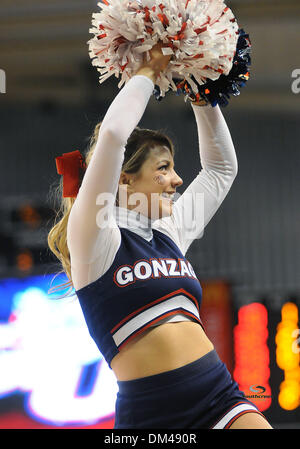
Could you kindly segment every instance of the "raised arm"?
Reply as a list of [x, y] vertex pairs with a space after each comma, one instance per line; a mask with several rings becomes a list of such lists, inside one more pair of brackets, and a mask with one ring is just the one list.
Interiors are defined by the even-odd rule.
[[[148, 77], [141, 75], [133, 76], [115, 98], [107, 111], [100, 128], [97, 142], [89, 164], [86, 171], [78, 194], [71, 211], [68, 223], [68, 246], [74, 258], [80, 258], [90, 264], [96, 256], [95, 242], [101, 231], [101, 220], [108, 222], [113, 221], [112, 208], [117, 192], [120, 175], [124, 158], [125, 146], [128, 138], [141, 119], [153, 90], [154, 84]], [[100, 210], [105, 207], [105, 211], [111, 211], [111, 216], [101, 216]], [[104, 193], [103, 198], [109, 200], [109, 206], [97, 196]]]
[[[165, 68], [170, 58], [163, 55], [160, 50], [161, 44], [157, 44], [150, 52], [151, 58], [148, 63], [143, 63], [137, 72], [120, 91], [111, 104], [107, 111], [100, 128], [97, 142], [69, 217], [67, 235], [69, 249], [73, 259], [80, 260], [84, 263], [92, 263], [99, 254], [99, 249], [108, 243], [100, 241], [107, 238], [107, 224], [111, 230], [114, 226], [117, 233], [118, 231], [113, 215], [113, 206], [116, 196], [124, 158], [125, 146], [129, 137], [141, 119], [154, 89], [154, 83], [161, 70]], [[104, 194], [101, 199], [100, 194]]]
[[230, 188], [237, 174], [238, 168], [237, 160], [234, 147], [230, 133], [223, 115], [219, 106], [213, 107], [209, 105], [203, 107], [192, 104], [197, 126], [200, 159], [202, 167], [202, 169], [185, 191], [183, 195], [175, 202], [172, 215], [169, 221], [163, 219], [162, 226], [166, 232], [166, 226], [169, 226], [169, 234], [176, 242], [184, 255], [194, 239], [201, 238], [205, 227], [219, 208]]

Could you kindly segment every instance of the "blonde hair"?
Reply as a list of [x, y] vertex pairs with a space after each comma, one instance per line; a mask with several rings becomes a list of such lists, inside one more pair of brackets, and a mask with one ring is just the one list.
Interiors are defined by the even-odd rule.
[[[76, 198], [65, 198], [62, 196], [63, 186], [63, 180], [61, 176], [59, 183], [52, 192], [55, 200], [59, 202], [59, 207], [55, 214], [54, 223], [48, 234], [48, 244], [49, 248], [56, 257], [63, 269], [57, 273], [52, 280], [51, 284], [57, 275], [61, 273], [65, 273], [69, 281], [65, 283], [49, 289], [48, 294], [70, 287], [66, 294], [57, 299], [63, 298], [71, 292], [74, 287], [72, 281], [70, 255], [67, 243], [67, 228], [69, 216]], [[122, 169], [125, 173], [137, 173], [147, 158], [149, 151], [156, 145], [160, 145], [168, 147], [173, 157], [175, 152], [174, 146], [171, 140], [164, 132], [136, 127], [127, 141]], [[88, 166], [92, 157], [98, 138], [99, 132], [102, 122], [101, 120], [96, 126], [90, 139], [88, 147], [84, 155], [86, 165]], [[118, 197], [115, 202], [118, 204]]]

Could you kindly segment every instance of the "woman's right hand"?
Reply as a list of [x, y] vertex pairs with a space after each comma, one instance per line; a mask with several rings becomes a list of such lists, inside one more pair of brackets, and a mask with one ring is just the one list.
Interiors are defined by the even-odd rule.
[[144, 61], [140, 67], [134, 75], [145, 75], [152, 79], [155, 84], [155, 82], [160, 73], [166, 69], [172, 56], [173, 55], [163, 55], [161, 48], [165, 45], [160, 41], [149, 51], [151, 60], [145, 61], [146, 54], [144, 57]]

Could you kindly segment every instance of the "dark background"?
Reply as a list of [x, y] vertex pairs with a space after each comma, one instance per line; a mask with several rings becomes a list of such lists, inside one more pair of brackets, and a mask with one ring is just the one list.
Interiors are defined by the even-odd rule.
[[[299, 204], [300, 182], [300, 153], [299, 149], [300, 127], [300, 93], [292, 90], [293, 72], [298, 69], [300, 78], [300, 4], [298, 0], [227, 0], [227, 4], [236, 16], [239, 26], [249, 33], [252, 44], [251, 78], [238, 97], [232, 97], [227, 107], [222, 109], [236, 149], [239, 167], [238, 175], [228, 196], [206, 229], [202, 239], [194, 242], [187, 255], [200, 279], [223, 278], [231, 283], [235, 308], [252, 301], [264, 301], [270, 312], [280, 320], [280, 307], [290, 299], [300, 306], [300, 217]], [[14, 4], [9, 0], [2, 0], [0, 8], [0, 68], [6, 73], [6, 92], [0, 94], [0, 138], [1, 160], [0, 193], [0, 274], [1, 278], [56, 271], [56, 262], [47, 249], [47, 234], [54, 214], [49, 192], [58, 181], [54, 157], [76, 149], [84, 151], [94, 127], [103, 116], [118, 91], [118, 80], [113, 76], [101, 85], [98, 82], [98, 73], [91, 63], [86, 42], [90, 39], [91, 14], [97, 10], [96, 0], [20, 0]], [[191, 106], [180, 97], [171, 94], [159, 103], [152, 97], [139, 126], [150, 128], [163, 128], [173, 140], [177, 149], [176, 168], [187, 186], [200, 170], [196, 124]], [[295, 423], [294, 414], [290, 421]]]

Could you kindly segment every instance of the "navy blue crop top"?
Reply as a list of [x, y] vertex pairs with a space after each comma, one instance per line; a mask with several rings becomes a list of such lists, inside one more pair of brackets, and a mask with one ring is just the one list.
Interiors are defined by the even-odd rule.
[[150, 242], [126, 228], [119, 228], [121, 233], [121, 243], [111, 266], [99, 279], [76, 291], [89, 331], [99, 350], [111, 368], [111, 361], [121, 348], [152, 325], [168, 317], [179, 313], [198, 323], [203, 327], [200, 317], [200, 308], [202, 296], [202, 288], [189, 261], [183, 255], [176, 244], [166, 235], [153, 228], [153, 237]]

